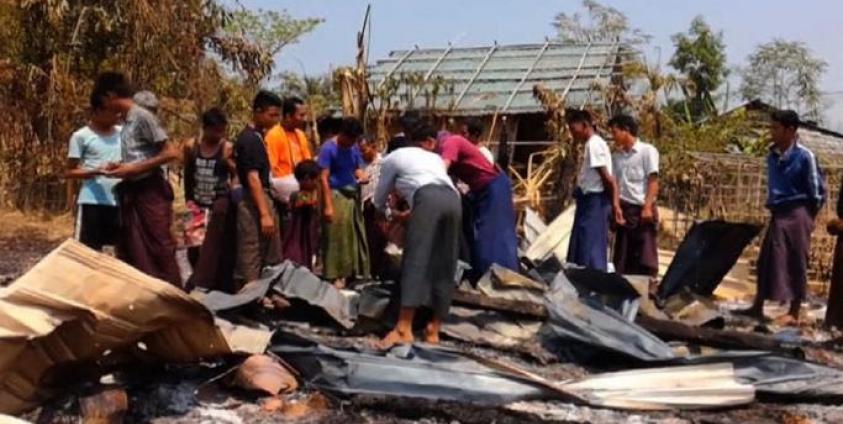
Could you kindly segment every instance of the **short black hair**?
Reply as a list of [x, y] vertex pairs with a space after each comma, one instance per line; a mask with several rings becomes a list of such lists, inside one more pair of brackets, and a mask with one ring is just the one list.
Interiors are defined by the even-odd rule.
[[470, 137], [478, 138], [482, 135], [484, 131], [484, 127], [483, 122], [476, 118], [470, 118], [464, 122], [468, 133]]
[[587, 110], [573, 109], [567, 109], [565, 113], [566, 122], [569, 124], [576, 123], [585, 123], [591, 125], [593, 122], [591, 114]]
[[306, 103], [302, 99], [296, 96], [292, 96], [284, 99], [282, 107], [282, 115], [287, 116], [291, 115], [295, 113], [299, 105], [303, 105]]
[[800, 125], [800, 119], [798, 113], [793, 110], [776, 110], [771, 113], [771, 120], [780, 124], [786, 128], [798, 129]]
[[316, 161], [308, 159], [300, 162], [295, 166], [294, 170], [294, 174], [295, 178], [299, 181], [306, 179], [314, 179], [319, 177], [322, 170]]
[[341, 125], [342, 121], [340, 118], [337, 118], [330, 115], [325, 115], [317, 120], [317, 125], [319, 133], [322, 138], [328, 138], [333, 136], [337, 134]]
[[633, 136], [637, 137], [638, 133], [638, 124], [636, 120], [631, 116], [623, 114], [614, 116], [608, 123], [608, 126], [625, 130]]
[[90, 99], [90, 104], [93, 109], [101, 109], [104, 105], [104, 98], [111, 94], [121, 98], [130, 98], [134, 95], [134, 90], [125, 75], [121, 73], [108, 71], [100, 73], [95, 80]]
[[409, 133], [421, 120], [421, 119], [418, 113], [414, 111], [407, 111], [400, 117], [399, 122], [401, 128], [405, 133]]
[[355, 118], [351, 117], [346, 117], [342, 119], [338, 132], [338, 133], [356, 139], [360, 137], [363, 133], [363, 128], [359, 120]]
[[208, 128], [220, 126], [228, 126], [228, 120], [226, 115], [224, 111], [218, 107], [212, 107], [204, 112], [201, 117], [202, 124], [204, 128]]
[[435, 129], [431, 125], [427, 123], [422, 121], [417, 123], [411, 130], [409, 136], [411, 145], [418, 145], [431, 139], [437, 139], [437, 133]]
[[263, 110], [269, 107], [282, 107], [283, 103], [282, 99], [276, 94], [272, 92], [265, 90], [261, 90], [255, 95], [252, 106], [253, 111]]

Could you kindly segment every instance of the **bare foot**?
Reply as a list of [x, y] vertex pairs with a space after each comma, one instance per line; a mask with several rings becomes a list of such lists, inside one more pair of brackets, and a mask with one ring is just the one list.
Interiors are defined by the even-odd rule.
[[424, 341], [429, 344], [438, 345], [440, 342], [440, 335], [438, 329], [432, 329], [430, 325], [425, 329], [424, 336]]
[[396, 345], [405, 344], [410, 344], [414, 342], [414, 337], [411, 332], [407, 334], [400, 332], [397, 330], [392, 330], [382, 339], [374, 344], [373, 348], [380, 350], [387, 350], [391, 348]]
[[790, 314], [785, 314], [775, 319], [774, 322], [776, 325], [784, 327], [789, 326], [799, 326], [799, 319]]
[[346, 283], [345, 279], [341, 278], [340, 279], [336, 279], [333, 283], [334, 287], [340, 290], [345, 289], [346, 285]]

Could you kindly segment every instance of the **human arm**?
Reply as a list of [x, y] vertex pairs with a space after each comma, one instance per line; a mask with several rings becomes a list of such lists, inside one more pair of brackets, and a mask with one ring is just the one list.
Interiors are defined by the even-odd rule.
[[101, 174], [103, 170], [97, 169], [86, 169], [81, 166], [81, 161], [84, 151], [84, 141], [82, 137], [76, 134], [71, 137], [68, 149], [68, 156], [67, 167], [64, 176], [69, 179], [89, 179]]
[[356, 182], [360, 185], [369, 184], [369, 177], [365, 169], [366, 168], [366, 164], [358, 147], [356, 144], [353, 148], [353, 155], [355, 163], [356, 168], [354, 171], [354, 175]]
[[328, 169], [323, 169], [320, 176], [322, 192], [323, 204], [323, 219], [329, 223], [333, 221], [334, 214], [332, 194], [330, 186], [329, 179], [330, 173]]
[[237, 175], [237, 168], [234, 153], [233, 143], [224, 140], [223, 149], [223, 157], [230, 176], [229, 185], [236, 179]]
[[656, 212], [656, 202], [658, 197], [659, 185], [659, 154], [655, 147], [651, 147], [647, 151], [644, 162], [644, 170], [647, 177], [645, 200], [642, 210], [641, 221], [646, 224], [655, 222]]
[[655, 222], [655, 205], [658, 194], [659, 186], [659, 179], [658, 174], [649, 174], [647, 181], [647, 185], [644, 205], [643, 205], [641, 218], [642, 222], [646, 224]]
[[812, 205], [812, 213], [815, 219], [825, 202], [826, 198], [824, 179], [816, 158], [813, 154], [805, 155], [807, 162], [805, 167], [806, 171], [807, 186], [809, 189], [809, 194]]
[[612, 202], [612, 207], [615, 224], [622, 226], [626, 224], [620, 205], [619, 192], [615, 178], [611, 175], [606, 167], [598, 167], [596, 169], [601, 179], [603, 186]]
[[165, 141], [162, 146], [161, 150], [156, 156], [142, 161], [131, 163], [123, 163], [110, 166], [106, 169], [105, 174], [111, 177], [124, 179], [145, 173], [177, 159], [179, 155], [178, 149], [169, 141]]
[[444, 163], [446, 170], [450, 170], [452, 164], [456, 163], [458, 161], [460, 152], [458, 143], [455, 139], [448, 138], [443, 140], [441, 144], [440, 155]]
[[93, 178], [103, 173], [103, 171], [99, 169], [86, 169], [81, 167], [81, 163], [80, 159], [76, 158], [69, 158], [67, 164], [67, 168], [64, 177], [70, 179], [88, 179]]
[[250, 170], [247, 175], [249, 192], [255, 205], [258, 210], [260, 219], [261, 233], [267, 237], [272, 236], [275, 229], [275, 221], [270, 212], [270, 209], [263, 191], [263, 189], [259, 174], [257, 170]]
[[184, 145], [182, 149], [182, 155], [181, 159], [183, 167], [183, 176], [184, 194], [186, 203], [189, 204], [195, 200], [195, 175], [194, 168], [195, 164], [193, 154], [194, 145], [193, 140], [188, 140]]
[[394, 162], [387, 159], [381, 165], [380, 173], [373, 197], [373, 203], [377, 210], [384, 211], [388, 209], [389, 196], [394, 186], [394, 182], [396, 175], [393, 163]]
[[148, 143], [160, 146], [158, 154], [153, 157], [138, 162], [115, 164], [106, 168], [106, 175], [117, 178], [128, 178], [146, 173], [165, 164], [178, 159], [180, 153], [177, 147], [169, 140], [166, 132], [153, 115], [139, 117], [138, 128], [138, 136]]

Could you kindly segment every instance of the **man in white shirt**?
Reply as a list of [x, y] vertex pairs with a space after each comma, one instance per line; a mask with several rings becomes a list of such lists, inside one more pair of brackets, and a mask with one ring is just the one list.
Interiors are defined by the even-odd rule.
[[610, 213], [613, 213], [615, 222], [623, 226], [624, 221], [620, 207], [616, 182], [612, 175], [611, 153], [607, 144], [595, 131], [590, 113], [585, 110], [566, 110], [566, 119], [569, 130], [575, 142], [584, 144], [584, 156], [577, 180], [577, 188], [575, 192], [576, 206], [575, 218], [568, 251], [567, 262], [589, 268], [606, 271], [608, 267], [608, 237]]
[[436, 132], [428, 124], [420, 124], [412, 130], [408, 147], [396, 150], [387, 156], [381, 165], [380, 175], [373, 201], [376, 208], [385, 212], [389, 195], [394, 189], [412, 206], [406, 232], [401, 275], [401, 308], [397, 326], [378, 343], [377, 348], [386, 349], [396, 344], [413, 342], [414, 338], [412, 331], [413, 318], [418, 307], [427, 306], [433, 310], [432, 318], [425, 330], [425, 342], [438, 344], [441, 322], [448, 314], [455, 286], [454, 277], [457, 265], [462, 214], [460, 197], [449, 176], [444, 161], [432, 151], [436, 148]]
[[658, 193], [659, 153], [655, 147], [638, 139], [638, 123], [629, 115], [618, 115], [608, 122], [618, 152], [613, 155], [613, 167], [619, 190], [621, 208], [626, 224], [617, 228], [613, 261], [617, 273], [630, 274], [657, 276], [658, 270], [657, 235], [657, 212], [656, 201]]

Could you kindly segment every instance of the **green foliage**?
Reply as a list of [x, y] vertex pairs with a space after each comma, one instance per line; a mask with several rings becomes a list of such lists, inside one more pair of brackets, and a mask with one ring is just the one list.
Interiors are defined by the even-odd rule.
[[321, 75], [313, 77], [299, 75], [293, 72], [284, 72], [278, 77], [281, 81], [280, 86], [275, 90], [286, 95], [298, 96], [307, 102], [311, 114], [315, 117], [323, 116], [333, 110], [340, 108], [340, 98], [339, 94], [335, 89], [331, 75]]
[[241, 9], [230, 13], [223, 26], [223, 32], [234, 39], [242, 40], [252, 46], [256, 46], [259, 53], [256, 57], [252, 57], [251, 67], [240, 69], [245, 71], [250, 79], [256, 82], [264, 79], [271, 74], [275, 56], [286, 46], [295, 43], [304, 35], [315, 29], [324, 20], [320, 18], [310, 18], [298, 19], [294, 18], [285, 11], [269, 11], [261, 9], [253, 10]]
[[748, 66], [744, 71], [740, 91], [746, 101], [760, 99], [779, 108], [792, 108], [814, 120], [821, 121], [823, 102], [819, 87], [820, 81], [828, 66], [824, 60], [814, 57], [806, 45], [801, 42], [776, 39], [771, 42], [760, 45], [748, 58]]
[[684, 116], [686, 106], [692, 122], [710, 116], [715, 116], [717, 112], [712, 95], [721, 85], [728, 75], [728, 71], [726, 63], [725, 46], [722, 32], [714, 33], [701, 16], [697, 16], [692, 22], [688, 32], [676, 34], [672, 37], [676, 50], [669, 64], [675, 69], [682, 74], [688, 83], [684, 86], [687, 104], [683, 101], [674, 102], [670, 107], [674, 112], [676, 116]]
[[580, 12], [570, 14], [562, 12], [557, 15], [552, 23], [557, 32], [557, 38], [561, 41], [578, 43], [599, 42], [614, 42], [618, 40], [632, 43], [645, 42], [651, 37], [638, 29], [631, 27], [627, 16], [615, 8], [604, 5], [594, 0], [582, 0], [582, 7], [589, 18], [584, 20]]
[[[60, 208], [66, 205], [64, 181], [57, 177], [65, 165], [67, 141], [73, 131], [86, 122], [89, 90], [96, 75], [105, 69], [124, 72], [136, 88], [154, 91], [162, 101], [160, 114], [174, 140], [196, 134], [196, 116], [209, 106], [218, 106], [228, 111], [234, 127], [242, 124], [248, 116], [249, 100], [257, 83], [272, 71], [272, 57], [280, 50], [319, 23], [314, 19], [295, 20], [285, 13], [262, 12], [252, 26], [246, 25], [248, 14], [228, 10], [220, 0], [186, 0], [165, 2], [156, 0], [18, 0], [0, 2], [0, 118], [0, 170], [0, 201], [22, 208]], [[231, 75], [230, 69], [240, 73]]]

